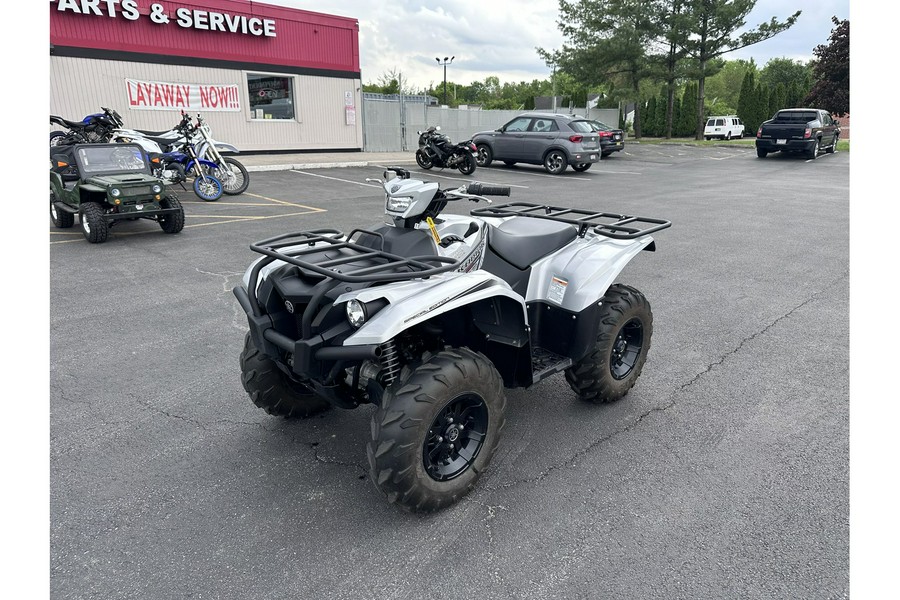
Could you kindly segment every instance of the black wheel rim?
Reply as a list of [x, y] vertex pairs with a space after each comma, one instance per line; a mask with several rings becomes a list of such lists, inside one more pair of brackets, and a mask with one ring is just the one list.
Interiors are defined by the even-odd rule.
[[614, 378], [618, 380], [626, 378], [633, 370], [641, 353], [644, 343], [643, 325], [639, 319], [633, 318], [622, 327], [614, 341], [610, 356], [610, 371]]
[[423, 446], [423, 463], [426, 473], [435, 481], [446, 481], [456, 478], [469, 469], [476, 459], [484, 443], [489, 421], [487, 407], [483, 399], [475, 394], [463, 394], [450, 401], [434, 419], [427, 433]]

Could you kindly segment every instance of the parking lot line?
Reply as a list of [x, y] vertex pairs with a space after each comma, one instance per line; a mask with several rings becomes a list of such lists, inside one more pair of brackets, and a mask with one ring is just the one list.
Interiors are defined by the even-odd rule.
[[311, 173], [307, 171], [291, 170], [290, 172], [300, 174], [323, 178], [338, 181], [355, 184], [360, 186], [373, 187], [379, 188], [382, 186], [379, 185], [351, 180], [338, 178], [314, 173]]
[[[428, 175], [428, 177], [435, 177], [452, 180], [469, 181], [473, 182], [477, 181], [474, 179], [459, 177], [453, 177], [427, 172], [419, 172], [423, 175]], [[501, 185], [505, 186], [525, 189], [529, 189], [529, 186], [518, 185], [505, 183], [485, 181], [477, 178], [478, 182], [493, 185]]]

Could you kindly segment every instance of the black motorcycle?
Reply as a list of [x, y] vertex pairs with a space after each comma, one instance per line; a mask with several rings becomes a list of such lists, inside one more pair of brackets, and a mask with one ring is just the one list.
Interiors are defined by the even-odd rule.
[[114, 110], [101, 106], [103, 112], [89, 115], [80, 121], [71, 121], [56, 115], [50, 115], [50, 123], [65, 127], [64, 131], [58, 130], [51, 132], [49, 136], [50, 146], [60, 146], [81, 143], [105, 143], [110, 142], [113, 131], [124, 125], [122, 117]]
[[448, 136], [439, 133], [440, 127], [431, 126], [425, 131], [419, 131], [419, 147], [415, 155], [417, 163], [422, 169], [429, 169], [433, 167], [444, 168], [455, 168], [465, 175], [473, 173], [477, 166], [475, 155], [477, 151], [474, 143], [470, 140], [455, 144], [451, 142]]

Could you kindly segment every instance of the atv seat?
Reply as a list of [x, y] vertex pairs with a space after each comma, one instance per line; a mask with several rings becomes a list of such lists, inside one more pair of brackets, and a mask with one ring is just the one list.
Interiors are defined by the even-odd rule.
[[521, 217], [513, 217], [503, 223], [498, 227], [491, 228], [489, 238], [490, 245], [497, 254], [518, 268], [524, 270], [537, 260], [561, 248], [576, 238], [577, 231], [574, 225], [547, 220]]

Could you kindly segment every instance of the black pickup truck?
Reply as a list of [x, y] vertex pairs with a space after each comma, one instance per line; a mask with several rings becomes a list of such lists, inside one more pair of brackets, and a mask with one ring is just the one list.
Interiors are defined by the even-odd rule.
[[778, 111], [773, 118], [761, 124], [756, 137], [756, 148], [758, 157], [763, 158], [769, 153], [781, 151], [804, 153], [808, 159], [815, 159], [822, 150], [830, 154], [835, 151], [841, 130], [830, 114], [824, 110], [808, 108], [792, 108]]

